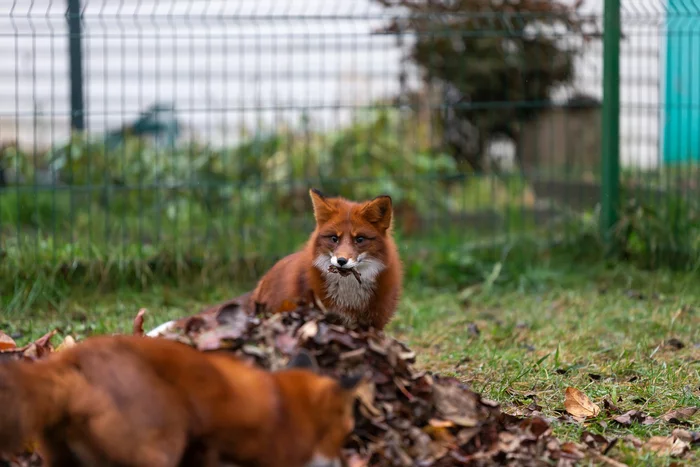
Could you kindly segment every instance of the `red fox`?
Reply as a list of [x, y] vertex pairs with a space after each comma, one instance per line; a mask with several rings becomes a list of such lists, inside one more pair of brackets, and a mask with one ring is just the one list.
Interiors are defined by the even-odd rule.
[[164, 339], [134, 336], [102, 336], [89, 338], [73, 347], [35, 362], [13, 361], [0, 364], [0, 453], [14, 454], [36, 439], [46, 466], [70, 466], [171, 467], [218, 466], [220, 461], [249, 466], [340, 466], [340, 453], [346, 437], [354, 429], [353, 408], [355, 390], [361, 380], [359, 376], [336, 379], [318, 375], [313, 370], [315, 363], [308, 353], [299, 353], [283, 371], [268, 372], [223, 353], [203, 353], [184, 344]]
[[402, 285], [402, 266], [392, 234], [392, 199], [388, 196], [380, 196], [364, 203], [353, 202], [339, 197], [327, 197], [314, 188], [310, 192], [316, 223], [316, 227], [306, 245], [300, 250], [280, 260], [259, 280], [251, 298], [274, 312], [284, 311], [285, 303], [309, 296], [312, 290], [328, 310], [344, 318], [348, 324], [373, 327], [382, 331], [394, 314], [400, 297]]

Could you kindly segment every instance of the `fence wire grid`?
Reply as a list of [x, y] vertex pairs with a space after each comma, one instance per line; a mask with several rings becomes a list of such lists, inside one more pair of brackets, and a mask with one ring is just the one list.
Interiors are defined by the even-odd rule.
[[[21, 1], [0, 0], [0, 193], [0, 247], [5, 255], [44, 262], [97, 258], [147, 258], [165, 251], [201, 256], [276, 258], [295, 249], [314, 225], [307, 191], [312, 187], [361, 201], [382, 194], [392, 195], [398, 234], [433, 248], [448, 248], [496, 236], [514, 237], [543, 230], [549, 235], [573, 215], [595, 215], [600, 204], [603, 125], [603, 0], [520, 1], [334, 0], [174, 0], [49, 0]], [[622, 207], [634, 199], [651, 200], [654, 207], [691, 205], [700, 175], [696, 168], [700, 150], [700, 1], [621, 0], [619, 163]], [[678, 215], [672, 219], [688, 232], [682, 247], [696, 249], [699, 236], [694, 209]]]

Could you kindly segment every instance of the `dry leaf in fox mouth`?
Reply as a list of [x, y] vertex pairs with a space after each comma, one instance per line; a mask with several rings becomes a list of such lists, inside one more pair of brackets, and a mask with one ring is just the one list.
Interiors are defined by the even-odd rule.
[[582, 391], [572, 387], [567, 387], [565, 393], [565, 408], [568, 413], [577, 418], [591, 418], [597, 416], [600, 412], [600, 407], [592, 402]]

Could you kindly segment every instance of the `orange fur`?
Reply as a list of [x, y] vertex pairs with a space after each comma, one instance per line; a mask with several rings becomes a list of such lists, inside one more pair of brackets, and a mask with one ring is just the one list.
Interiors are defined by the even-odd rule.
[[[310, 190], [316, 227], [306, 245], [300, 250], [280, 260], [259, 280], [251, 299], [276, 312], [285, 311], [285, 302], [306, 298], [312, 290], [328, 310], [345, 318], [348, 323], [363, 326], [372, 326], [381, 331], [394, 315], [402, 289], [402, 267], [397, 248], [392, 236], [392, 204], [390, 196], [381, 196], [367, 202], [359, 203], [336, 197], [326, 197], [316, 190]], [[328, 273], [328, 266], [340, 258], [348, 260], [346, 267], [355, 267], [361, 274], [360, 283], [351, 275], [344, 276]]]
[[312, 362], [305, 353], [291, 363], [297, 367], [274, 372], [267, 372], [223, 353], [202, 353], [186, 345], [165, 339], [130, 336], [105, 336], [90, 338], [74, 347], [36, 362], [15, 361], [0, 364], [0, 453], [16, 453], [31, 440], [38, 440], [46, 466], [216, 466], [221, 460], [243, 466], [304, 466], [313, 459], [338, 459], [346, 436], [352, 431], [354, 391], [359, 379], [334, 380], [309, 371]]

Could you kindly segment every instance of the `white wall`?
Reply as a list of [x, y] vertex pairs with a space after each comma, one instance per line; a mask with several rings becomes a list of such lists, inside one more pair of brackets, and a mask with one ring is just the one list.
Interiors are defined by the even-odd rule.
[[[174, 0], [83, 0], [86, 18], [84, 51], [88, 131], [98, 134], [136, 116], [143, 109], [158, 100], [174, 102], [182, 119], [200, 136], [216, 143], [235, 142], [242, 121], [251, 126], [269, 126], [300, 119], [299, 108], [310, 108], [315, 123], [326, 128], [344, 123], [353, 117], [349, 107], [397, 93], [401, 54], [393, 36], [369, 36], [371, 30], [383, 23], [377, 16], [387, 13], [369, 0]], [[66, 37], [65, 0], [0, 0], [0, 141], [18, 139], [24, 144], [44, 147], [67, 136], [69, 111], [68, 46]], [[652, 27], [624, 27], [627, 37], [622, 46], [622, 155], [625, 165], [655, 165], [658, 155], [660, 45], [662, 18], [657, 18]], [[602, 70], [601, 44], [596, 42], [581, 59], [576, 88], [601, 96]], [[603, 0], [588, 0], [585, 9], [592, 14], [601, 14]], [[652, 0], [622, 0], [627, 13]]]

